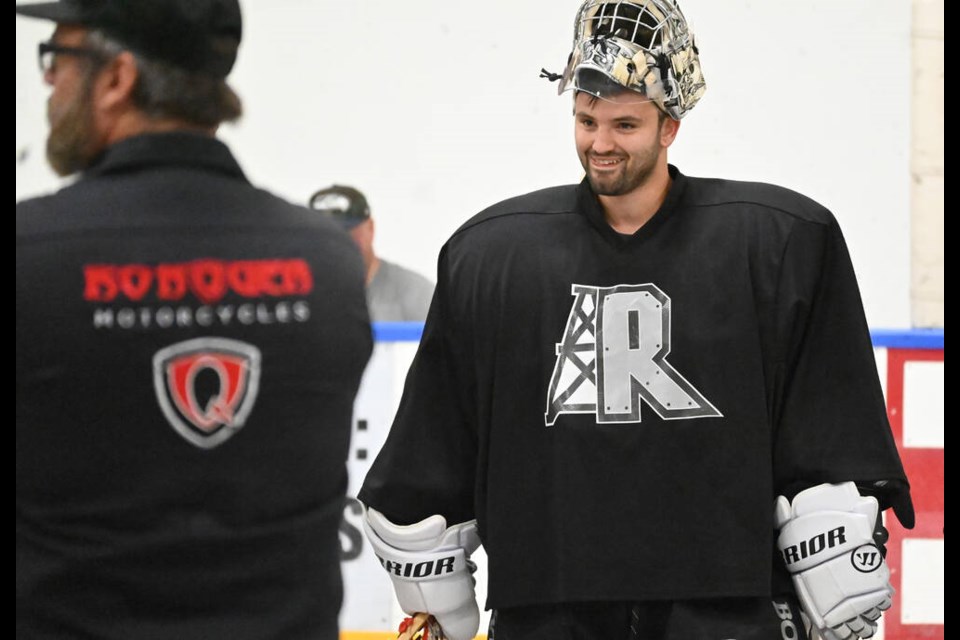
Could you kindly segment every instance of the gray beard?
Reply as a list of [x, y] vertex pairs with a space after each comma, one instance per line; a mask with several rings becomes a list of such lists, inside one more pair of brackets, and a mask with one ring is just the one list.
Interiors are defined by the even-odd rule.
[[76, 98], [56, 121], [51, 123], [46, 145], [46, 154], [49, 164], [58, 175], [67, 176], [87, 168], [99, 151], [95, 146], [92, 104], [92, 82], [90, 78], [86, 78], [82, 87]]

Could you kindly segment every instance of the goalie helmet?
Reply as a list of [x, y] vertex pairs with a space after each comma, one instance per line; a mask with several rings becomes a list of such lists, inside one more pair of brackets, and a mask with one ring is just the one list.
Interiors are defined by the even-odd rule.
[[583, 91], [601, 98], [608, 98], [627, 89], [641, 94], [640, 100], [651, 100], [668, 116], [679, 120], [700, 100], [706, 88], [693, 35], [675, 0], [638, 0], [632, 1], [586, 0], [578, 11], [575, 22], [573, 47], [557, 93], [569, 90]]

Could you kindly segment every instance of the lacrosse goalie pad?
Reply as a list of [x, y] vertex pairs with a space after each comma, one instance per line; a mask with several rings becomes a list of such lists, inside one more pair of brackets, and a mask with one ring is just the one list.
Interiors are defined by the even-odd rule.
[[875, 532], [883, 530], [879, 518], [879, 505], [876, 498], [862, 496], [852, 481], [838, 484], [823, 484], [801, 491], [791, 502], [784, 496], [777, 497], [775, 509], [775, 525], [780, 530], [777, 543], [787, 568], [791, 574], [802, 607], [824, 640], [844, 640], [848, 638], [868, 638], [874, 636], [881, 613], [891, 606], [894, 591], [889, 582], [890, 574], [881, 549], [876, 543]]
[[471, 640], [478, 632], [480, 617], [474, 587], [473, 571], [475, 567], [468, 558], [480, 545], [475, 519], [448, 527], [445, 518], [437, 514], [414, 524], [403, 526], [394, 524], [378, 511], [367, 506], [362, 524], [380, 562], [391, 578], [399, 604], [407, 614], [426, 613], [432, 614], [448, 640]]

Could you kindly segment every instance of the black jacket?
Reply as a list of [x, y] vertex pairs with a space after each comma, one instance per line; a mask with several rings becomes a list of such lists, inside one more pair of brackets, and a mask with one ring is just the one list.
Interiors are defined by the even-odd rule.
[[17, 203], [16, 305], [17, 637], [182, 638], [336, 638], [341, 593], [338, 532], [344, 497], [353, 400], [372, 348], [361, 259], [349, 236], [318, 215], [251, 186], [225, 145], [206, 136], [175, 133], [139, 136], [112, 146], [77, 182], [53, 195]]

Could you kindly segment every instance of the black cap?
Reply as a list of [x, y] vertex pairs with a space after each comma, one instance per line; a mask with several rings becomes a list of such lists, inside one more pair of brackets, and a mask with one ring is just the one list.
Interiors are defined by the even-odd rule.
[[73, 24], [102, 31], [131, 50], [149, 59], [158, 60], [189, 71], [224, 78], [229, 74], [236, 60], [242, 29], [241, 11], [238, 0], [105, 0], [61, 0], [17, 5], [16, 13], [25, 16], [50, 20], [59, 24]]
[[358, 190], [348, 186], [334, 185], [316, 192], [310, 197], [309, 207], [334, 219], [348, 230], [353, 228], [370, 218], [370, 210], [365, 196]]

